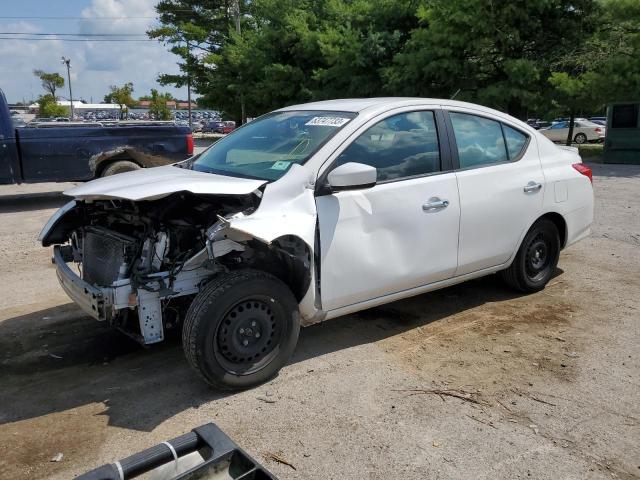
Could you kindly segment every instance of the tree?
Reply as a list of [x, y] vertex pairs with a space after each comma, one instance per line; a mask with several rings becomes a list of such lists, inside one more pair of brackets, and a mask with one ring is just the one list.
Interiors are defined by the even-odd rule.
[[[197, 93], [205, 95], [205, 101], [214, 97], [216, 92], [211, 88], [211, 65], [207, 65], [202, 59], [206, 55], [219, 51], [227, 42], [231, 35], [236, 16], [241, 20], [243, 30], [249, 26], [245, 24], [245, 19], [250, 19], [248, 1], [244, 0], [231, 1], [227, 0], [160, 0], [155, 7], [162, 25], [147, 32], [150, 38], [158, 39], [168, 45], [171, 52], [181, 59], [178, 63], [181, 74], [160, 74], [157, 81], [162, 85], [172, 85], [179, 88], [185, 86], [189, 80], [192, 87]], [[235, 9], [233, 4], [237, 4], [239, 11]]]
[[64, 79], [61, 75], [56, 72], [49, 73], [42, 70], [37, 69], [32, 72], [36, 76], [41, 80], [43, 89], [50, 94], [54, 99], [57, 99], [56, 90], [64, 86]]
[[172, 97], [169, 93], [161, 94], [155, 89], [152, 89], [151, 92], [149, 110], [150, 115], [152, 115], [154, 119], [159, 120], [168, 120], [171, 118], [171, 114], [170, 109], [166, 106], [167, 101], [172, 100]]
[[433, 0], [418, 8], [419, 28], [413, 30], [405, 48], [395, 56], [393, 64], [386, 71], [387, 85], [400, 94], [449, 98], [459, 91], [457, 99], [471, 101], [503, 110], [517, 116], [525, 116], [528, 111], [540, 108], [550, 87], [547, 81], [551, 63], [582, 41], [593, 29], [591, 12], [595, 7], [595, 0], [528, 0], [524, 2], [497, 2], [486, 0]]
[[104, 98], [104, 102], [118, 104], [120, 109], [120, 118], [122, 120], [125, 109], [134, 106], [136, 102], [132, 97], [134, 89], [132, 82], [128, 82], [121, 87], [114, 85], [109, 86], [110, 91]]
[[56, 99], [51, 93], [39, 96], [38, 100], [39, 108], [39, 117], [46, 118], [68, 116], [68, 109], [63, 106], [58, 104]]
[[574, 120], [577, 114], [601, 110], [606, 103], [618, 100], [639, 100], [640, 90], [640, 4], [634, 0], [600, 0], [592, 12], [594, 28], [592, 34], [559, 57], [552, 67], [548, 80], [554, 88], [551, 94], [551, 104], [571, 118], [566, 144], [570, 145], [573, 140]]

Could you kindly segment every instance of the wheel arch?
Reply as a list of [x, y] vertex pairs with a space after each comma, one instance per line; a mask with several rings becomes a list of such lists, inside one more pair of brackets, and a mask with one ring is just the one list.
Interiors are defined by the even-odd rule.
[[[274, 276], [283, 282], [291, 291], [299, 304], [305, 296], [312, 284], [313, 273], [312, 268], [313, 255], [312, 250], [306, 242], [298, 236], [291, 234], [280, 236], [268, 242], [255, 237], [241, 242], [246, 245], [246, 250], [240, 258], [238, 263], [230, 264], [224, 261], [226, 255], [219, 258], [231, 269], [243, 269], [248, 268], [265, 272]], [[229, 238], [235, 238], [232, 233]]]
[[566, 246], [567, 238], [567, 226], [565, 218], [560, 214], [556, 212], [547, 212], [536, 219], [531, 225], [542, 219], [547, 219], [554, 223], [559, 232], [561, 249], [562, 249]]
[[96, 178], [101, 177], [104, 171], [111, 165], [119, 161], [127, 161], [136, 164], [142, 168], [145, 168], [145, 164], [137, 160], [127, 153], [127, 151], [122, 151], [124, 152], [116, 153], [110, 156], [106, 156], [95, 162], [95, 168], [94, 175]]

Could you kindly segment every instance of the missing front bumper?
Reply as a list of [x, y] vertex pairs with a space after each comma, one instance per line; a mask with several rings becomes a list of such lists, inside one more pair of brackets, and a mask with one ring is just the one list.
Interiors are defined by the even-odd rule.
[[56, 267], [56, 273], [61, 286], [70, 298], [87, 314], [96, 319], [101, 321], [108, 320], [110, 315], [110, 309], [107, 308], [104, 291], [86, 282], [82, 279], [68, 266], [63, 257], [60, 246], [56, 245], [53, 251], [53, 262]]

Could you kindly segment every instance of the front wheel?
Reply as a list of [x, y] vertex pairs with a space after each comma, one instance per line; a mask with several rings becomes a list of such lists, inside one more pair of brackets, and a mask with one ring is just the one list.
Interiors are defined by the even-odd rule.
[[187, 313], [183, 328], [183, 346], [186, 357], [193, 368], [211, 385], [220, 389], [233, 390], [251, 387], [269, 380], [285, 365], [295, 348], [300, 328], [297, 302], [288, 287], [277, 278], [265, 272], [254, 270], [240, 270], [218, 277], [203, 288], [193, 301]]
[[530, 229], [525, 236], [521, 245], [510, 267], [500, 273], [508, 285], [517, 290], [527, 293], [532, 293], [542, 290], [552, 277], [557, 267], [560, 249], [560, 240], [558, 230], [555, 224], [547, 219], [539, 219]]

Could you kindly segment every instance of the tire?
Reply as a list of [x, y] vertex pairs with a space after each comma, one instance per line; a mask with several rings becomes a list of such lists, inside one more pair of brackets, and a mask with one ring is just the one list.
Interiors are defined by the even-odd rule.
[[574, 138], [574, 142], [577, 144], [583, 144], [587, 142], [587, 136], [583, 133], [577, 133]]
[[107, 166], [102, 172], [100, 176], [104, 177], [126, 172], [140, 169], [141, 167], [137, 164], [131, 161], [116, 161]]
[[218, 277], [205, 286], [196, 296], [188, 310], [183, 326], [182, 343], [187, 360], [206, 382], [217, 389], [234, 390], [248, 388], [262, 383], [274, 377], [286, 363], [295, 349], [300, 329], [298, 303], [289, 288], [273, 275], [258, 270], [239, 270]]
[[501, 276], [508, 285], [516, 290], [526, 293], [532, 293], [542, 290], [553, 276], [557, 266], [560, 250], [560, 239], [557, 227], [553, 222], [547, 219], [540, 219], [531, 227], [525, 236], [511, 266], [501, 272]]

